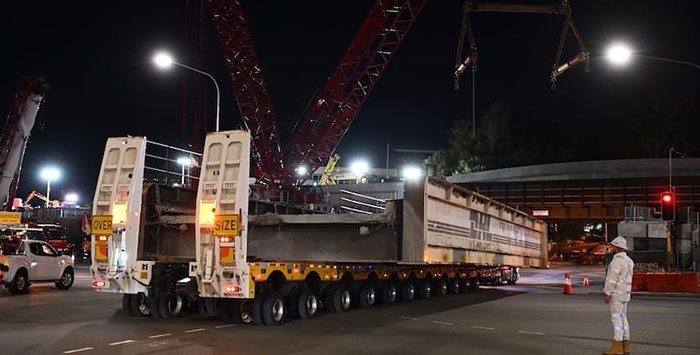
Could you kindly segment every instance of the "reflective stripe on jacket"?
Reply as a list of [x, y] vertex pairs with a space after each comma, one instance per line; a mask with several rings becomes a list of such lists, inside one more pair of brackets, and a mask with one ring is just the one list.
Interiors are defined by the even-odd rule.
[[614, 299], [618, 301], [626, 302], [630, 300], [634, 267], [634, 262], [627, 256], [625, 252], [616, 253], [608, 268], [608, 270], [603, 291], [606, 295], [610, 295]]

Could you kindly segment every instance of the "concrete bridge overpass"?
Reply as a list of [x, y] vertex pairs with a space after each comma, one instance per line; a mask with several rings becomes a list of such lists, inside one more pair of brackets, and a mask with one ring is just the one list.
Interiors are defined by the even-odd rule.
[[[660, 193], [668, 190], [669, 163], [667, 159], [630, 159], [620, 160], [590, 161], [548, 164], [499, 169], [454, 176], [448, 180], [513, 206], [533, 213], [546, 220], [572, 219], [606, 221], [615, 221], [624, 219], [624, 207], [632, 205], [652, 207], [660, 207]], [[677, 207], [700, 205], [700, 159], [696, 158], [673, 159], [673, 183], [676, 194]]]

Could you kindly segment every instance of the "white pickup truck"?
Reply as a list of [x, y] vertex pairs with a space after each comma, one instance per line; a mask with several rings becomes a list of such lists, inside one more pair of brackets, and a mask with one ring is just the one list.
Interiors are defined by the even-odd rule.
[[60, 290], [67, 290], [72, 286], [74, 279], [74, 263], [70, 257], [59, 253], [55, 248], [45, 241], [24, 239], [25, 240], [4, 240], [0, 241], [0, 248], [2, 255], [0, 255], [0, 263], [6, 265], [9, 270], [4, 272], [1, 282], [14, 294], [27, 293], [31, 282], [55, 282], [56, 287]]

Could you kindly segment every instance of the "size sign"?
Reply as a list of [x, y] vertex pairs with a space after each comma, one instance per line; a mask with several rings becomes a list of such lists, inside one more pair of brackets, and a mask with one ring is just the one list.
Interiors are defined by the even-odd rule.
[[108, 235], [112, 235], [113, 231], [113, 226], [112, 222], [113, 218], [111, 215], [93, 215], [91, 223], [91, 231], [93, 235], [101, 236]]
[[0, 212], [0, 225], [17, 225], [21, 224], [21, 213], [17, 212]]
[[222, 214], [220, 215], [215, 215], [214, 220], [214, 229], [213, 234], [216, 236], [234, 236], [238, 235], [239, 231], [239, 216], [235, 214]]

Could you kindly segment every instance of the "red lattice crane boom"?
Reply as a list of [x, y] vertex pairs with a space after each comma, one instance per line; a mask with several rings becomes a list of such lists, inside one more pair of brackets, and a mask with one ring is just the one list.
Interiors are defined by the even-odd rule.
[[303, 115], [299, 125], [284, 150], [280, 150], [280, 140], [271, 101], [264, 81], [245, 18], [240, 0], [208, 0], [211, 14], [214, 20], [241, 115], [246, 126], [251, 132], [256, 164], [252, 174], [262, 182], [285, 186], [296, 184], [295, 168], [304, 165], [310, 173], [323, 164], [332, 155], [408, 32], [427, 0], [377, 0], [334, 72], [308, 111]]
[[373, 7], [332, 75], [309, 109], [304, 115], [295, 133], [285, 147], [285, 182], [293, 182], [293, 169], [300, 166], [306, 166], [311, 173], [322, 164], [333, 154], [364, 103], [424, 6], [426, 0], [379, 0]]
[[282, 170], [281, 161], [280, 140], [273, 108], [245, 18], [240, 0], [208, 0], [209, 9], [215, 23], [219, 40], [224, 54], [225, 64], [229, 72], [232, 85], [241, 116], [246, 127], [251, 133], [255, 164], [252, 174], [262, 181], [274, 181], [279, 175]]

